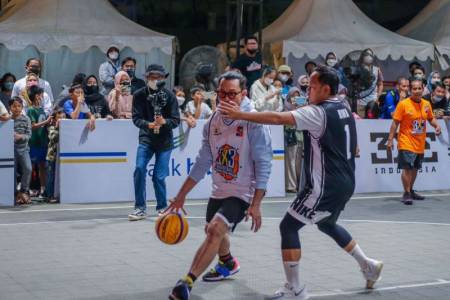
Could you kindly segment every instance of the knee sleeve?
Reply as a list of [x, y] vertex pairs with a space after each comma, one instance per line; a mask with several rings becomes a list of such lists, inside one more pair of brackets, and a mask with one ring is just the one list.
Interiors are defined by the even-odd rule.
[[341, 226], [335, 223], [321, 223], [323, 224], [318, 224], [318, 229], [329, 236], [334, 239], [337, 244], [342, 248], [345, 248], [352, 240], [352, 238], [348, 231]]
[[301, 247], [298, 230], [299, 231], [305, 224], [297, 220], [287, 213], [282, 220], [279, 226], [281, 237], [281, 249], [300, 249]]

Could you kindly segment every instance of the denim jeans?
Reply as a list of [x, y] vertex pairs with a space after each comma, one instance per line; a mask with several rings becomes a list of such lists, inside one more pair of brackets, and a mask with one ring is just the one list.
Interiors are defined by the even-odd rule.
[[46, 196], [50, 198], [54, 198], [54, 194], [55, 176], [55, 171], [56, 161], [47, 161], [47, 177], [46, 192]]
[[19, 152], [15, 151], [15, 177], [13, 178], [17, 178], [18, 169], [19, 171], [20, 169], [21, 179], [21, 192], [29, 192], [30, 180], [31, 182], [32, 166], [30, 156], [28, 151], [23, 152]]
[[153, 171], [152, 179], [157, 203], [156, 210], [164, 209], [167, 206], [165, 178], [169, 175], [169, 161], [172, 150], [158, 151], [154, 151], [149, 145], [143, 144], [139, 144], [136, 157], [136, 167], [134, 173], [135, 204], [135, 209], [142, 209], [146, 212], [146, 188], [147, 166], [154, 154], [155, 156], [155, 165]]

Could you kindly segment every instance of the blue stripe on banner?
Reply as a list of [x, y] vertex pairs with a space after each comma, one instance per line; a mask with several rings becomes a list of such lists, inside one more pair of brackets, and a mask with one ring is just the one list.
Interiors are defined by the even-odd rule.
[[273, 150], [273, 154], [283, 154], [286, 152], [283, 150]]
[[60, 157], [110, 157], [114, 156], [119, 157], [126, 157], [128, 153], [124, 152], [86, 152], [84, 153], [60, 153]]

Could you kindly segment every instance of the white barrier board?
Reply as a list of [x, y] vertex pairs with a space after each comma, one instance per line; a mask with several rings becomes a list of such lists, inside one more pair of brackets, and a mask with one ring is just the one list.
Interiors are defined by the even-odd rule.
[[0, 122], [0, 205], [10, 206], [14, 206], [14, 136], [13, 138], [14, 122], [12, 121], [8, 121], [6, 122]]

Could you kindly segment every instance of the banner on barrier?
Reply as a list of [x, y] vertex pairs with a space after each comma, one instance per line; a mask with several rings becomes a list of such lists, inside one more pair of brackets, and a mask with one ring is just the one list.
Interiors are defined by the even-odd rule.
[[14, 121], [8, 121], [6, 122], [0, 122], [0, 136], [1, 140], [0, 153], [0, 205], [10, 206], [14, 206], [14, 134]]
[[[112, 202], [134, 200], [134, 191], [133, 174], [135, 165], [138, 142], [138, 130], [130, 120], [97, 121], [95, 131], [89, 132], [86, 128], [86, 121], [65, 120], [61, 122], [60, 141], [60, 179], [61, 203]], [[166, 179], [168, 198], [175, 196], [179, 189], [191, 170], [201, 144], [204, 121], [198, 121], [196, 128], [189, 129], [183, 124], [174, 130], [174, 138], [176, 147], [173, 151], [169, 163], [169, 175]], [[284, 143], [283, 128], [279, 126], [271, 126], [272, 146], [274, 153], [272, 164], [272, 171], [268, 186], [267, 196], [272, 197], [285, 196], [284, 165]], [[211, 185], [211, 176], [206, 176], [188, 195], [190, 199], [204, 199], [210, 197]], [[151, 177], [154, 165], [154, 157], [150, 162], [148, 167], [147, 188], [147, 200], [155, 199]]]

